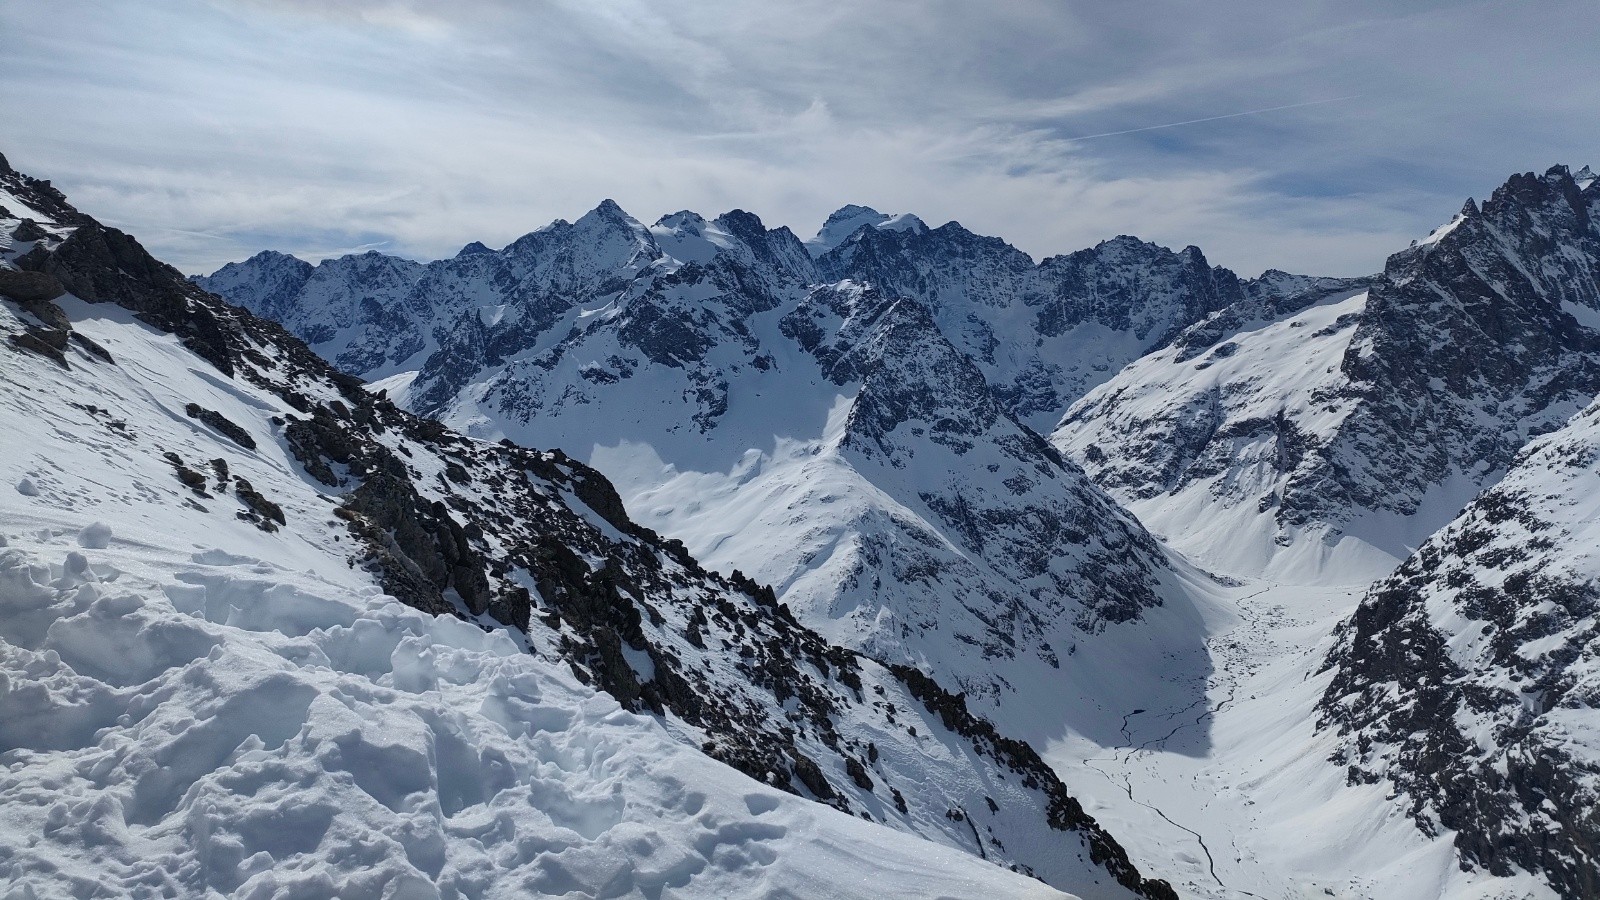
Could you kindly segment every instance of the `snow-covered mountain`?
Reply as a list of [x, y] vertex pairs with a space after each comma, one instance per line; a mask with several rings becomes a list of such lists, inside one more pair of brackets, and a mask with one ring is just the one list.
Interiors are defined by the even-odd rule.
[[[770, 583], [773, 601], [827, 641], [885, 663], [907, 685], [923, 670], [1026, 745], [1154, 870], [1192, 896], [1584, 897], [1594, 892], [1592, 667], [1594, 614], [1586, 560], [1589, 413], [1517, 455], [1600, 395], [1600, 180], [1560, 168], [1514, 179], [1364, 279], [1311, 278], [1272, 270], [1250, 281], [1211, 264], [1193, 246], [1177, 252], [1125, 237], [1039, 263], [999, 239], [855, 206], [839, 210], [808, 243], [739, 210], [711, 220], [683, 211], [646, 226], [609, 202], [570, 225], [560, 221], [497, 251], [476, 245], [400, 284], [357, 256], [307, 269], [265, 254], [199, 281], [291, 326], [393, 403], [481, 439], [563, 447], [617, 484], [616, 507], [737, 586]], [[281, 286], [313, 283], [324, 269], [334, 295]], [[633, 696], [625, 680], [599, 683], [620, 697]]]
[[863, 228], [888, 231], [926, 232], [927, 226], [921, 219], [911, 214], [885, 214], [869, 207], [857, 205], [848, 205], [831, 213], [815, 236], [804, 243], [807, 249], [813, 257], [819, 257], [850, 239]]
[[[940, 686], [945, 673], [881, 664], [825, 641], [754, 580], [708, 571], [679, 544], [631, 522], [617, 493], [599, 473], [560, 454], [471, 439], [405, 412], [334, 369], [279, 327], [219, 301], [148, 256], [134, 239], [74, 211], [52, 188], [0, 166], [0, 326], [8, 340], [0, 359], [0, 433], [32, 436], [0, 458], [0, 535], [0, 760], [2, 873], [34, 897], [135, 893], [414, 897], [570, 892], [613, 895], [1049, 895], [1010, 867], [1086, 897], [1175, 897], [1164, 883], [1146, 880], [1029, 745], [1006, 737]], [[614, 258], [621, 247], [562, 244], [565, 228], [547, 230], [558, 260], [529, 253], [523, 282], [598, 290], [587, 252]], [[278, 264], [280, 286], [303, 270]], [[517, 297], [537, 307], [537, 284]]]
[[[377, 382], [403, 405], [481, 437], [563, 446], [611, 475], [632, 514], [719, 571], [740, 570], [766, 584], [810, 627], [881, 660], [926, 667], [992, 709], [1016, 691], [1034, 692], [1020, 704], [1072, 709], [1080, 697], [1051, 683], [1080, 640], [1111, 624], [1131, 621], [1176, 590], [1164, 556], [1142, 529], [1006, 408], [971, 357], [947, 339], [926, 304], [848, 280], [825, 285], [802, 244], [785, 228], [769, 230], [752, 214], [735, 211], [711, 221], [685, 211], [647, 228], [608, 203], [581, 219], [586, 241], [612, 249], [583, 257], [594, 263], [580, 279], [534, 292], [536, 313], [519, 300], [485, 316], [482, 306], [462, 311], [417, 374]], [[540, 255], [575, 256], [568, 242], [539, 250], [538, 236], [565, 232], [559, 222], [494, 254], [536, 271], [572, 271]], [[265, 309], [264, 295], [236, 290], [234, 298]], [[548, 295], [567, 298], [564, 310], [542, 301]], [[453, 260], [430, 265], [454, 272]], [[220, 288], [221, 275], [200, 283]]]
[[1244, 281], [1225, 268], [1212, 267], [1193, 245], [1178, 252], [1122, 235], [1092, 248], [1034, 263], [1028, 255], [997, 238], [976, 235], [953, 222], [933, 230], [863, 227], [817, 262], [826, 279], [851, 278], [869, 283], [891, 295], [916, 298], [928, 307], [943, 333], [976, 363], [1011, 413], [1046, 435], [1075, 400], [1137, 358], [1169, 341], [1178, 331], [1223, 308], [1249, 300], [1263, 302], [1351, 285], [1351, 280], [1306, 278], [1273, 271], [1254, 281]]
[[1540, 873], [1566, 898], [1600, 896], [1600, 610], [1600, 402], [1593, 403], [1560, 430], [1540, 438], [1521, 453], [1506, 476], [1421, 547], [1393, 575], [1374, 586], [1345, 626], [1326, 664], [1335, 674], [1320, 704], [1321, 725], [1342, 735], [1337, 761], [1347, 766], [1352, 783], [1387, 783], [1398, 794], [1421, 829], [1450, 836], [1466, 864], [1506, 876], [1519, 870]]
[[260, 297], [251, 307], [256, 314], [279, 321], [343, 370], [387, 374], [389, 369], [403, 369], [407, 362], [424, 358], [437, 346], [433, 339], [435, 305], [418, 302], [415, 289], [426, 271], [421, 264], [373, 252], [343, 257], [315, 267], [293, 257], [269, 251], [256, 256], [248, 270], [231, 264], [217, 273], [208, 289], [224, 294], [248, 278]]
[[1390, 258], [1383, 274], [1365, 290], [1319, 290], [1284, 301], [1241, 304], [1222, 310], [1132, 365], [1074, 405], [1052, 439], [1104, 487], [1191, 557], [1228, 571], [1361, 581], [1381, 576], [1503, 472], [1529, 438], [1557, 427], [1600, 391], [1600, 192], [1591, 181], [1584, 189], [1563, 166], [1544, 173], [1515, 176], [1480, 207], [1470, 201], [1455, 220]]

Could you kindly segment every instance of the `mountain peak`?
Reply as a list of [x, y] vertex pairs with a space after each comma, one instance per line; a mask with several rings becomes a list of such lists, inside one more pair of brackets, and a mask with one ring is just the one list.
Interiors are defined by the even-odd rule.
[[244, 263], [277, 263], [289, 260], [300, 261], [297, 256], [279, 251], [270, 249], [261, 251], [246, 259]]
[[724, 213], [717, 218], [717, 223], [735, 232], [765, 235], [767, 228], [758, 215], [742, 209], [735, 208]]
[[701, 214], [688, 210], [682, 210], [677, 212], [662, 216], [655, 224], [655, 228], [666, 228], [674, 231], [685, 230], [693, 230], [697, 232], [705, 227], [707, 221]]
[[579, 229], [598, 225], [611, 226], [620, 226], [636, 232], [645, 232], [645, 226], [629, 214], [614, 200], [607, 198], [596, 207], [573, 223]]
[[913, 214], [905, 213], [893, 215], [882, 213], [870, 207], [852, 204], [841, 207], [830, 215], [815, 236], [804, 244], [813, 257], [818, 257], [848, 240], [863, 228], [891, 231], [925, 232], [929, 229], [922, 220]]

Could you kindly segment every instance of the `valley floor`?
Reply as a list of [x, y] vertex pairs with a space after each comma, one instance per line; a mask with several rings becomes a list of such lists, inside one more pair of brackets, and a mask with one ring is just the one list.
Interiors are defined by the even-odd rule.
[[1460, 871], [1448, 839], [1426, 840], [1383, 785], [1346, 786], [1343, 768], [1328, 761], [1334, 749], [1333, 733], [1316, 733], [1314, 707], [1332, 674], [1318, 673], [1336, 627], [1358, 603], [1366, 585], [1324, 586], [1228, 578], [1235, 585], [1205, 589], [1197, 602], [1208, 633], [1209, 675], [1195, 676], [1193, 666], [1173, 665], [1170, 680], [1205, 678], [1204, 700], [1193, 700], [1192, 687], [1174, 684], [1176, 701], [1130, 695], [1116, 746], [1068, 735], [1043, 752], [1091, 813], [1112, 831], [1151, 875], [1168, 879], [1183, 896], [1225, 900], [1330, 897], [1352, 900], [1415, 897], [1506, 900], [1555, 896], [1534, 878], [1505, 879]]

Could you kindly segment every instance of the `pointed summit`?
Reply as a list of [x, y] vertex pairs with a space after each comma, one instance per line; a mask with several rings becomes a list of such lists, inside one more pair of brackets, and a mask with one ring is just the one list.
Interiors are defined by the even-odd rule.
[[890, 231], [906, 231], [921, 233], [929, 229], [917, 216], [907, 213], [892, 215], [882, 213], [870, 207], [855, 205], [845, 205], [830, 215], [816, 235], [804, 244], [814, 259], [843, 243], [864, 227]]
[[260, 251], [247, 259], [243, 264], [257, 263], [262, 264], [272, 264], [292, 260], [296, 262], [303, 262], [292, 254], [284, 253], [280, 251], [268, 249]]
[[621, 224], [633, 230], [643, 230], [643, 224], [628, 214], [614, 199], [606, 198], [598, 206], [578, 219], [575, 225], [581, 228], [599, 223], [614, 224]]

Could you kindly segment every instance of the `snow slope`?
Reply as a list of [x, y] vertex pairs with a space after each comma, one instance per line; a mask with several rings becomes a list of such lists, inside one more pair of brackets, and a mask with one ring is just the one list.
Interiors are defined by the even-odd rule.
[[[1071, 734], [1039, 746], [1089, 808], [1185, 897], [1237, 900], [1244, 897], [1361, 900], [1432, 897], [1460, 900], [1551, 900], [1556, 894], [1535, 874], [1462, 869], [1449, 828], [1428, 835], [1418, 829], [1387, 783], [1350, 783], [1345, 768], [1330, 761], [1342, 744], [1334, 731], [1318, 729], [1316, 708], [1333, 676], [1319, 668], [1334, 639], [1330, 636], [1360, 597], [1360, 588], [1241, 580], [1233, 586], [1214, 586], [1198, 600], [1194, 630], [1205, 637], [1198, 652], [1169, 640], [1148, 648], [1137, 670], [1118, 671], [1128, 682], [1116, 715], [1117, 739], [1100, 743]], [[1211, 661], [1209, 667], [1192, 664], [1196, 655]]]

